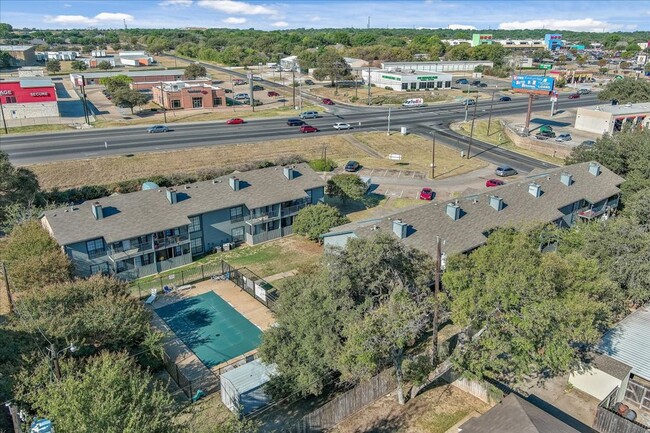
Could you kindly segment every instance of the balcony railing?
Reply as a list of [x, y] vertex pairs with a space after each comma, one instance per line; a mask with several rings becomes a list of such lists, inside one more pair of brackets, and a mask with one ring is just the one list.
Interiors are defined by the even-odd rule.
[[264, 242], [281, 237], [282, 237], [282, 230], [279, 228], [272, 230], [268, 231], [253, 235], [253, 234], [246, 233], [246, 242], [251, 245], [254, 245], [259, 243]]
[[268, 212], [260, 213], [251, 213], [245, 218], [247, 224], [252, 225], [276, 219], [280, 217], [280, 212], [276, 210]]
[[138, 244], [132, 244], [127, 248], [116, 248], [110, 247], [107, 251], [109, 258], [114, 261], [122, 260], [140, 255], [144, 253], [153, 251], [153, 247], [152, 242], [146, 242]]
[[281, 210], [282, 217], [284, 217], [296, 214], [299, 211], [309, 205], [305, 202], [300, 204], [288, 207]]
[[616, 398], [618, 386], [597, 406], [596, 415], [593, 427], [601, 433], [647, 433], [648, 427], [634, 420], [632, 420], [617, 411]]
[[158, 250], [174, 246], [191, 241], [188, 234], [179, 234], [160, 238], [155, 238], [153, 241], [154, 245], [154, 249]]

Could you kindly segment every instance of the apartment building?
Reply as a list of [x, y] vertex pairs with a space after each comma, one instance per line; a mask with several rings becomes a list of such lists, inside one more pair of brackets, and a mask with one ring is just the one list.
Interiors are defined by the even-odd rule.
[[128, 280], [160, 272], [190, 263], [199, 256], [243, 243], [254, 245], [291, 234], [294, 217], [300, 209], [324, 199], [325, 182], [306, 164], [283, 167], [272, 167], [224, 176], [207, 181], [169, 188], [156, 188], [105, 197], [95, 201], [44, 212], [41, 222], [71, 259], [79, 276], [86, 276], [97, 273], [109, 274]]

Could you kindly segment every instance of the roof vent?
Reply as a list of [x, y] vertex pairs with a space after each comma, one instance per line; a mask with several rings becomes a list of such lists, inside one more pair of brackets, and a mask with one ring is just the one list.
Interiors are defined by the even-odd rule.
[[172, 188], [168, 188], [166, 191], [166, 197], [170, 204], [174, 204], [177, 203], [177, 194], [176, 190]]
[[292, 167], [284, 167], [283, 170], [284, 175], [287, 179], [292, 180], [294, 177], [294, 168]]
[[561, 178], [560, 176], [561, 183], [567, 186], [571, 186], [573, 182], [573, 178], [571, 174], [564, 172], [566, 173], [561, 173]]
[[535, 183], [530, 183], [528, 188], [528, 192], [535, 197], [540, 197], [542, 192], [541, 190], [541, 186], [539, 184]]
[[461, 210], [456, 201], [456, 203], [448, 203], [446, 207], [446, 212], [448, 216], [454, 220], [458, 220], [460, 217], [460, 212]]
[[503, 209], [504, 205], [503, 200], [501, 197], [495, 196], [490, 196], [489, 199], [490, 206], [496, 210], [496, 211], [500, 211]]
[[100, 220], [103, 219], [103, 212], [102, 205], [98, 202], [94, 202], [92, 205], [92, 212], [96, 220]]
[[234, 191], [238, 191], [240, 188], [240, 180], [236, 177], [231, 177], [230, 179], [229, 177], [229, 182], [230, 186]]
[[600, 172], [600, 166], [598, 163], [592, 162], [591, 162], [588, 169], [590, 174], [591, 174], [594, 176], [599, 176]]
[[403, 239], [407, 237], [407, 233], [408, 225], [400, 220], [396, 220], [394, 221], [393, 222], [393, 232], [401, 239]]

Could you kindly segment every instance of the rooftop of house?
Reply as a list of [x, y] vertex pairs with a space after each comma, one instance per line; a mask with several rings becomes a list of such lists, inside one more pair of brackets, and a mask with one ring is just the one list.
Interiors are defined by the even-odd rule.
[[648, 344], [648, 340], [650, 328], [650, 303], [629, 315], [607, 332], [605, 334], [598, 345], [596, 350], [601, 353], [632, 367], [632, 374], [637, 375], [646, 380], [650, 380], [650, 344]]
[[[306, 190], [326, 185], [322, 180], [305, 162], [294, 166], [293, 179], [286, 178], [283, 167], [277, 166], [222, 176], [212, 180], [183, 185], [174, 188], [178, 202], [171, 204], [167, 197], [167, 188], [159, 188], [124, 194], [117, 194], [84, 203], [80, 205], [60, 208], [44, 212], [41, 220], [61, 246], [102, 237], [109, 243], [169, 229], [189, 224], [189, 217], [213, 211], [244, 205], [249, 209], [253, 209], [288, 201], [307, 198]], [[101, 205], [104, 217], [100, 219], [95, 218], [92, 208], [95, 202]], [[240, 189], [236, 191], [229, 185], [232, 177], [239, 179]]]
[[[625, 180], [606, 168], [594, 163], [588, 162], [544, 171], [536, 169], [523, 179], [506, 183], [502, 187], [487, 188], [451, 201], [433, 202], [410, 209], [403, 210], [378, 219], [356, 222], [333, 228], [324, 237], [352, 233], [360, 237], [366, 237], [378, 232], [389, 233], [394, 232], [394, 222], [398, 220], [407, 225], [406, 236], [403, 241], [410, 246], [433, 255], [437, 235], [445, 241], [443, 251], [448, 254], [468, 252], [484, 244], [490, 231], [498, 227], [519, 226], [530, 223], [541, 222], [550, 223], [562, 217], [561, 208], [584, 199], [593, 204], [620, 193], [618, 186]], [[599, 171], [597, 177], [590, 172], [590, 166]], [[564, 182], [568, 174], [571, 178], [568, 186]], [[494, 207], [500, 201], [500, 211]], [[539, 189], [539, 197], [532, 193]]]
[[579, 433], [579, 431], [557, 418], [514, 394], [508, 394], [501, 402], [479, 417], [471, 418], [459, 427], [458, 431], [462, 433]]
[[26, 51], [34, 48], [34, 46], [28, 45], [0, 45], [0, 51], [11, 51], [15, 52], [22, 51]]

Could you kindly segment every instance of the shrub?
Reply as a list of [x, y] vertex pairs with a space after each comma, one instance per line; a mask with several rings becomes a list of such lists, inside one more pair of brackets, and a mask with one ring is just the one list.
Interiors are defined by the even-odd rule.
[[333, 160], [329, 160], [317, 159], [309, 162], [310, 167], [315, 171], [327, 171], [327, 172], [331, 171], [338, 166], [337, 165]]

